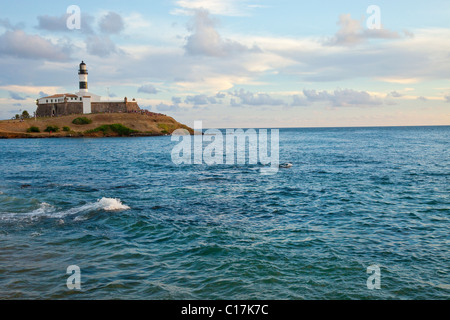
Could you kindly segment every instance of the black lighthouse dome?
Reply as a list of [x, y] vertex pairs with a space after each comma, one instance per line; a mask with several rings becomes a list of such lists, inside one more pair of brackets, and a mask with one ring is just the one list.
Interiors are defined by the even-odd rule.
[[84, 61], [82, 61], [79, 66], [79, 74], [88, 74], [86, 64], [85, 65]]

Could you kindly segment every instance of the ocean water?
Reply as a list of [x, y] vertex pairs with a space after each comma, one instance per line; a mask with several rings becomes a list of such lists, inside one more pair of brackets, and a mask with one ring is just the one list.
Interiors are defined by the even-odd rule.
[[[170, 152], [175, 144], [169, 137], [82, 139], [0, 140], [0, 299], [320, 299], [450, 299], [450, 127], [391, 128], [281, 129], [280, 134], [280, 162], [292, 162], [293, 166], [272, 176], [259, 174], [258, 166], [238, 165], [173, 165]], [[75, 264], [81, 269], [81, 290], [68, 290], [66, 268]], [[381, 273], [381, 289], [369, 291], [367, 267], [377, 264]]]

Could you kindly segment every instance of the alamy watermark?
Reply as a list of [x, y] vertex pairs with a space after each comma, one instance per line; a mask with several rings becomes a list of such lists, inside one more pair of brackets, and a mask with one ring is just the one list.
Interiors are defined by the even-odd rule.
[[68, 289], [71, 290], [81, 290], [81, 272], [80, 268], [76, 265], [72, 265], [68, 267], [67, 268], [66, 273], [71, 275], [67, 278], [66, 284]]
[[80, 30], [81, 28], [81, 10], [79, 6], [75, 5], [72, 5], [68, 7], [66, 12], [68, 16], [66, 21], [66, 25], [69, 30]]
[[370, 290], [380, 290], [381, 288], [381, 270], [379, 266], [377, 265], [372, 265], [367, 268], [367, 274], [371, 274], [367, 280], [367, 288]]
[[255, 165], [259, 164], [265, 167], [260, 169], [261, 174], [272, 175], [277, 173], [280, 167], [279, 158], [279, 129], [270, 129], [270, 140], [267, 128], [258, 130], [252, 129], [227, 129], [222, 131], [218, 129], [210, 129], [203, 132], [203, 126], [201, 121], [194, 121], [194, 128], [195, 133], [192, 137], [186, 129], [179, 129], [173, 132], [171, 140], [175, 142], [179, 142], [172, 150], [171, 155], [173, 163], [177, 165], [184, 164], [205, 165]]
[[381, 9], [379, 6], [375, 5], [370, 5], [367, 9], [367, 14], [368, 14], [372, 15], [367, 19], [366, 24], [367, 28], [370, 30], [380, 30], [382, 26], [381, 23]]

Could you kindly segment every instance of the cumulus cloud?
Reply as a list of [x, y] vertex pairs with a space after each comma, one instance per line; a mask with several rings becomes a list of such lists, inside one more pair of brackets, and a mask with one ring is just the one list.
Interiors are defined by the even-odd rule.
[[111, 34], [117, 34], [124, 30], [124, 21], [122, 17], [118, 14], [114, 12], [108, 12], [107, 14], [102, 17], [99, 23], [100, 30], [104, 33]]
[[[356, 45], [365, 41], [369, 39], [397, 39], [403, 37], [397, 32], [392, 31], [383, 28], [379, 29], [369, 29], [365, 28], [363, 20], [352, 19], [351, 14], [342, 14], [339, 18], [338, 24], [340, 28], [333, 38], [329, 39], [326, 43], [329, 45], [348, 46]], [[408, 32], [408, 37], [412, 34]]]
[[380, 105], [383, 103], [381, 99], [377, 97], [371, 95], [365, 91], [356, 91], [352, 89], [336, 90], [334, 92], [322, 91], [318, 92], [315, 90], [308, 90], [304, 89], [303, 93], [307, 100], [312, 103], [317, 102], [326, 102], [330, 103], [333, 107], [356, 106], [369, 106]]
[[179, 112], [181, 109], [178, 104], [172, 104], [172, 105], [161, 103], [156, 106], [156, 110], [162, 112]]
[[41, 59], [57, 61], [65, 61], [70, 59], [70, 47], [66, 45], [58, 45], [37, 35], [30, 35], [21, 30], [15, 30], [13, 31], [7, 31], [2, 35], [0, 37], [0, 55], [5, 55], [27, 59]]
[[[240, 89], [239, 91], [235, 90], [234, 92], [230, 92], [229, 94], [240, 99], [240, 105], [260, 106], [265, 105], [267, 106], [282, 105], [286, 103], [281, 99], [277, 99], [272, 97], [266, 93], [253, 93], [249, 91], [245, 91], [244, 89]], [[234, 98], [232, 105], [237, 106], [239, 105]]]
[[235, 41], [222, 38], [215, 28], [216, 27], [216, 23], [210, 16], [209, 12], [203, 9], [195, 10], [195, 14], [188, 31], [192, 31], [191, 35], [187, 37], [185, 48], [187, 54], [192, 55], [201, 55], [217, 57], [228, 56], [236, 53], [249, 52], [260, 52], [261, 50], [256, 46], [249, 48]]
[[450, 94], [449, 96], [445, 96], [446, 102], [449, 103], [450, 103]]
[[292, 102], [291, 106], [306, 106], [310, 105], [310, 104], [307, 99], [303, 96], [297, 95], [293, 95], [292, 98], [293, 102]]
[[403, 96], [403, 95], [397, 92], [398, 91], [394, 91], [390, 93], [389, 94], [388, 96], [395, 98], [399, 98]]
[[107, 57], [111, 55], [111, 54], [118, 53], [119, 51], [116, 46], [114, 42], [108, 37], [110, 36], [105, 36], [91, 35], [93, 36], [89, 36], [86, 40], [86, 48], [88, 53], [94, 55], [101, 57]]
[[[38, 21], [37, 29], [49, 31], [54, 32], [71, 32], [75, 31], [67, 28], [67, 19], [72, 15], [68, 14], [62, 14], [64, 15], [56, 16], [42, 15], [37, 17]], [[91, 26], [94, 20], [95, 19], [91, 16], [82, 12], [81, 15], [81, 22], [80, 31], [84, 33], [93, 33], [92, 26]]]
[[24, 24], [22, 23], [20, 23], [16, 25], [12, 24], [9, 19], [0, 19], [0, 26], [6, 29], [11, 30], [23, 29], [24, 28]]
[[160, 91], [155, 88], [156, 87], [150, 84], [146, 84], [148, 85], [144, 85], [138, 88], [138, 93], [156, 94], [160, 92]]
[[22, 97], [20, 94], [10, 91], [9, 92], [10, 98], [14, 100], [17, 100], [22, 101], [27, 99], [26, 97]]
[[179, 97], [172, 97], [172, 102], [175, 104], [180, 104], [182, 101], [183, 100]]
[[203, 95], [188, 96], [186, 97], [185, 102], [185, 103], [192, 104], [196, 105], [196, 106], [212, 104], [217, 104], [217, 101], [215, 97], [202, 94]]

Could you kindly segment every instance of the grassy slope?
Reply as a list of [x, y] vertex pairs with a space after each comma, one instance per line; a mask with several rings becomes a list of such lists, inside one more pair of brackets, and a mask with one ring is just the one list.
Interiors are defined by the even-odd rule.
[[[92, 137], [101, 137], [105, 135], [101, 132], [89, 134], [85, 134], [86, 131], [94, 129], [103, 125], [120, 124], [131, 129], [140, 132], [134, 135], [140, 135], [145, 136], [171, 134], [174, 130], [182, 128], [186, 129], [193, 133], [192, 129], [167, 116], [158, 114], [150, 115], [114, 113], [110, 114], [72, 115], [63, 117], [47, 118], [29, 119], [22, 122], [18, 120], [8, 120], [0, 121], [0, 138], [31, 138], [58, 137], [81, 137], [85, 136]], [[92, 124], [84, 125], [75, 125], [71, 122], [78, 117], [86, 117], [93, 120]], [[49, 126], [56, 126], [60, 128], [59, 132], [50, 134], [43, 131]], [[27, 133], [27, 129], [34, 125], [39, 128], [42, 133]], [[67, 132], [61, 131], [64, 126], [70, 127], [71, 131]], [[106, 136], [118, 136], [114, 132], [110, 132]]]

